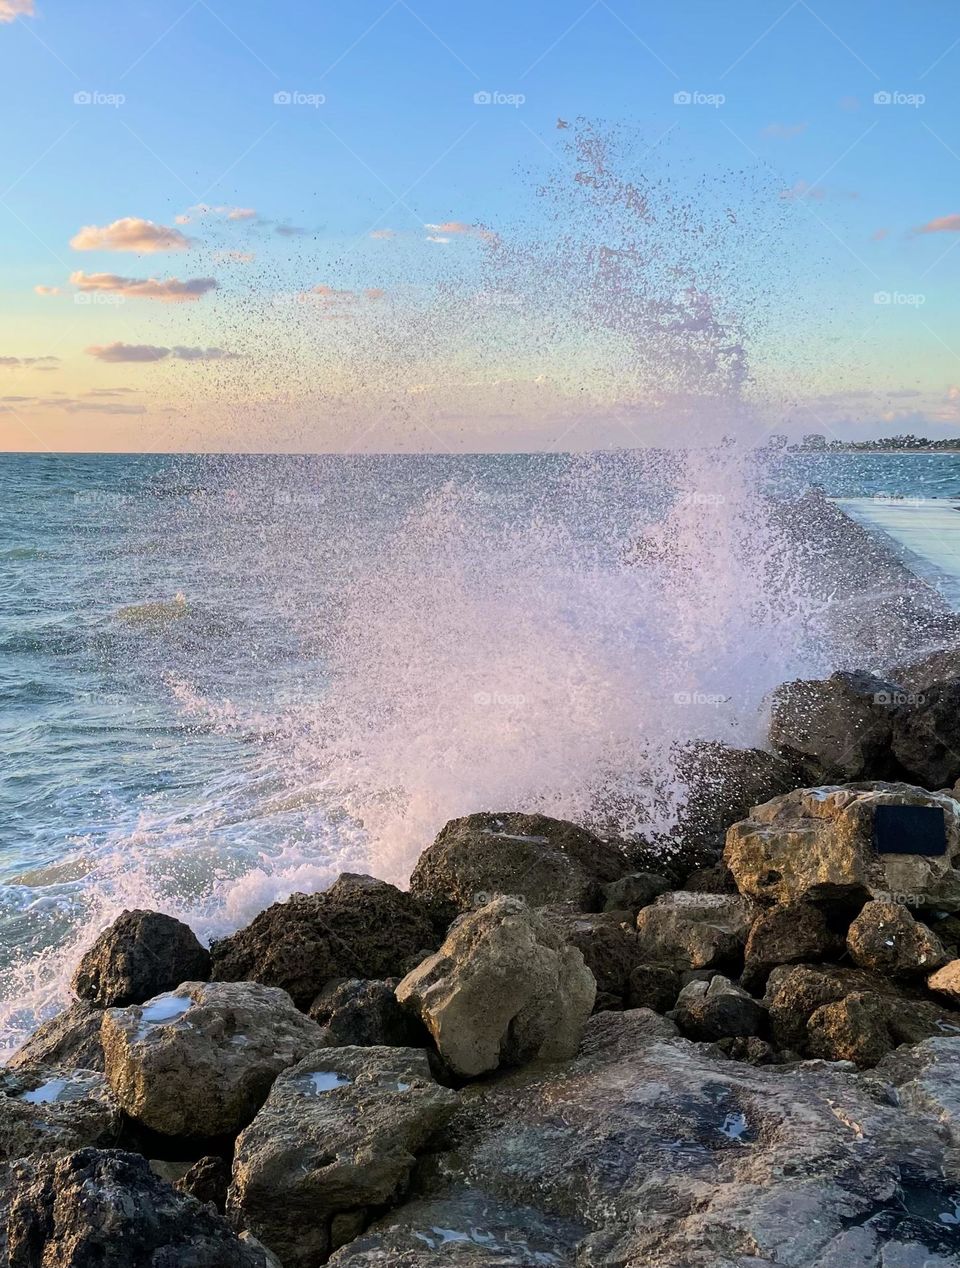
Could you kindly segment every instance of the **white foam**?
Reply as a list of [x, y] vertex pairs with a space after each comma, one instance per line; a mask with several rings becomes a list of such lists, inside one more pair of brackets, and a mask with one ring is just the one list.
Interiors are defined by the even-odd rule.
[[57, 1101], [69, 1084], [69, 1080], [65, 1078], [58, 1078], [47, 1081], [36, 1088], [20, 1095], [19, 1099], [32, 1104], [40, 1104], [53, 1103]]

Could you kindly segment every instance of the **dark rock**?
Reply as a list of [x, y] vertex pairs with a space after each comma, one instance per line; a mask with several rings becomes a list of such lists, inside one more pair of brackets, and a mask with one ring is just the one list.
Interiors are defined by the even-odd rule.
[[640, 909], [646, 906], [661, 894], [670, 889], [669, 881], [662, 874], [651, 872], [634, 872], [603, 886], [603, 911], [608, 912], [626, 911], [635, 916]]
[[925, 976], [945, 963], [947, 956], [943, 946], [927, 926], [915, 920], [906, 907], [899, 903], [874, 900], [865, 904], [860, 913], [850, 926], [847, 937], [847, 947], [854, 962], [860, 967], [899, 977]]
[[682, 886], [684, 890], [700, 893], [734, 894], [738, 891], [732, 872], [722, 860], [708, 867], [698, 868], [688, 874]]
[[827, 680], [796, 681], [783, 684], [774, 691], [771, 698], [770, 742], [781, 752], [800, 762], [810, 779], [816, 782], [842, 782], [889, 777], [893, 773], [890, 750], [894, 722], [902, 687], [862, 671], [833, 673]]
[[909, 779], [929, 789], [940, 789], [951, 786], [960, 778], [960, 677], [927, 687], [914, 706], [901, 710], [893, 727], [892, 747], [894, 755]]
[[23, 1066], [15, 1070], [0, 1069], [0, 1159], [8, 1160], [32, 1154], [46, 1155], [57, 1152], [69, 1152], [89, 1145], [108, 1146], [116, 1143], [123, 1122], [120, 1108], [103, 1073], [87, 1070], [61, 1070], [43, 1066]]
[[728, 1059], [754, 1065], [763, 1065], [776, 1064], [778, 1059], [775, 1050], [767, 1041], [755, 1036], [745, 1037], [726, 1037], [719, 1040], [713, 1045], [714, 1049]]
[[278, 1078], [263, 1108], [237, 1141], [228, 1206], [233, 1221], [249, 1230], [289, 1268], [314, 1268], [343, 1242], [357, 1236], [369, 1219], [369, 1212], [390, 1203], [406, 1184], [418, 1154], [457, 1107], [457, 1095], [433, 1082], [425, 1052], [415, 1049], [343, 1047], [316, 1051]]
[[746, 945], [743, 985], [751, 990], [762, 990], [770, 971], [778, 966], [837, 958], [843, 951], [843, 941], [830, 930], [823, 912], [812, 904], [798, 903], [774, 908], [761, 913], [753, 923]]
[[400, 1007], [395, 995], [396, 979], [392, 982], [353, 979], [331, 984], [320, 993], [309, 1010], [309, 1016], [329, 1032], [332, 1043], [342, 1046], [426, 1047], [430, 1037], [417, 1020]]
[[261, 912], [248, 927], [212, 944], [213, 979], [224, 981], [252, 980], [284, 989], [299, 1007], [306, 1010], [329, 981], [348, 978], [381, 979], [399, 975], [406, 960], [416, 953], [436, 945], [434, 929], [423, 902], [387, 883], [364, 876], [344, 874], [325, 892], [310, 895], [298, 894]]
[[121, 1006], [140, 1003], [156, 995], [173, 989], [182, 982], [206, 980], [210, 972], [210, 956], [187, 925], [167, 915], [152, 911], [134, 910], [124, 912], [104, 931], [81, 959], [70, 985], [77, 996], [100, 1007]]
[[643, 964], [634, 968], [630, 973], [624, 1002], [628, 1009], [648, 1008], [658, 1013], [666, 1013], [674, 1007], [681, 987], [680, 974], [678, 970], [667, 965]]
[[735, 986], [725, 977], [717, 975], [708, 983], [696, 981], [689, 984], [681, 991], [672, 1015], [682, 1033], [691, 1039], [709, 1041], [727, 1038], [746, 1038], [760, 1035], [766, 1027], [766, 1010], [744, 990]]
[[191, 1166], [174, 1185], [178, 1190], [195, 1198], [200, 1202], [211, 1204], [218, 1210], [224, 1212], [231, 1173], [230, 1164], [221, 1156], [204, 1156]]
[[137, 1155], [91, 1148], [14, 1168], [12, 1195], [6, 1224], [8, 1268], [194, 1268], [265, 1268], [264, 1254], [241, 1242], [218, 1213], [190, 1197], [179, 1193], [151, 1172], [147, 1160]]
[[960, 678], [960, 646], [938, 649], [919, 658], [890, 669], [889, 676], [914, 697], [909, 703], [915, 703], [917, 695], [923, 693], [929, 688], [950, 679]]
[[456, 913], [475, 909], [500, 896], [521, 898], [533, 906], [569, 903], [584, 911], [598, 911], [604, 902], [603, 887], [623, 877], [627, 870], [626, 860], [619, 848], [570, 823], [541, 815], [479, 813], [448, 822], [430, 847], [422, 853], [410, 880], [411, 893], [430, 903], [435, 911], [444, 913], [451, 919]]
[[79, 1001], [42, 1024], [10, 1058], [7, 1064], [13, 1068], [36, 1064], [69, 1069], [77, 1068], [104, 1071], [104, 1060], [100, 1032], [103, 1010]]
[[622, 1007], [631, 971], [638, 964], [638, 942], [635, 928], [624, 922], [625, 912], [583, 913], [565, 909], [545, 908], [543, 912], [560, 933], [566, 943], [580, 950], [587, 967], [593, 974], [597, 984], [597, 1007]]
[[890, 1001], [873, 992], [856, 992], [848, 995], [836, 1002], [823, 1005], [814, 1011], [807, 1023], [807, 1048], [812, 1056], [832, 1061], [852, 1061], [859, 1067], [872, 1067], [895, 1047], [888, 1023]]

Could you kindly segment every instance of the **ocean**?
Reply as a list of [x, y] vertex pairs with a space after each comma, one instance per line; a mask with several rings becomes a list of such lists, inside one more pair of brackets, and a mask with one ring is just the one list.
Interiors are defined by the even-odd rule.
[[[0, 456], [0, 1043], [11, 1044], [65, 1002], [69, 968], [98, 930], [125, 906], [155, 906], [184, 917], [207, 939], [238, 927], [271, 901], [326, 885], [342, 870], [370, 870], [400, 883], [445, 819], [477, 809], [538, 809], [585, 818], [598, 801], [629, 789], [636, 831], [668, 817], [682, 791], [673, 783], [667, 748], [679, 736], [762, 743], [762, 696], [785, 677], [831, 670], [830, 652], [806, 634], [803, 585], [771, 586], [774, 531], [757, 515], [749, 476], [702, 464], [691, 474], [677, 456], [613, 453], [576, 458], [552, 455], [466, 457], [11, 455]], [[960, 456], [907, 454], [789, 456], [762, 479], [780, 494], [814, 484], [894, 549], [909, 569], [960, 608]]]

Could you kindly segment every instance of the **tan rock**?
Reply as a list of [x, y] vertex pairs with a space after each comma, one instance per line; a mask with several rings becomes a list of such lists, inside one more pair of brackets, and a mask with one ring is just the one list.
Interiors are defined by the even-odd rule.
[[960, 1005], [960, 959], [955, 959], [944, 965], [928, 977], [927, 985], [930, 990], [946, 996], [956, 1003]]
[[898, 976], [922, 975], [944, 963], [947, 957], [942, 944], [927, 926], [915, 920], [906, 907], [899, 903], [874, 900], [866, 903], [848, 930], [847, 947], [854, 962], [861, 967]]
[[700, 893], [677, 891], [663, 895], [652, 904], [640, 911], [637, 918], [638, 958], [648, 962], [669, 965], [682, 969], [698, 969], [725, 965], [738, 959], [741, 954], [756, 912], [754, 905], [739, 895]]

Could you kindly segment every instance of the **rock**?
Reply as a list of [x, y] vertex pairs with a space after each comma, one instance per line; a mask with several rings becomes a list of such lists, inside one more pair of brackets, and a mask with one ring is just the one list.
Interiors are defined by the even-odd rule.
[[429, 1043], [429, 1037], [421, 1024], [400, 1006], [395, 995], [396, 979], [393, 984], [383, 981], [369, 981], [353, 979], [328, 985], [311, 1006], [309, 1016], [329, 1032], [331, 1045], [407, 1047], [423, 1047]]
[[364, 876], [344, 874], [325, 892], [310, 895], [298, 894], [261, 912], [248, 927], [211, 945], [213, 979], [224, 981], [252, 980], [287, 991], [298, 1006], [306, 1010], [329, 981], [348, 978], [379, 979], [401, 975], [405, 961], [417, 952], [435, 947], [437, 940], [425, 906], [414, 897], [385, 882]]
[[42, 1024], [10, 1058], [7, 1064], [12, 1068], [37, 1064], [70, 1069], [75, 1068], [103, 1071], [104, 1061], [100, 1032], [103, 1011], [80, 1001]]
[[395, 1206], [331, 1261], [338, 1268], [442, 1268], [455, 1264], [530, 1268], [535, 1263], [601, 1268], [878, 1268], [953, 1268], [960, 1246], [954, 1205], [959, 1198], [957, 1156], [936, 1122], [897, 1104], [890, 1084], [821, 1062], [789, 1066], [755, 1066], [719, 1058], [713, 1048], [670, 1037], [662, 1020], [645, 1012], [597, 1013], [588, 1023], [580, 1053], [569, 1065], [531, 1066], [463, 1093], [461, 1107], [443, 1135], [449, 1146], [420, 1171], [411, 1201]]
[[478, 909], [500, 895], [521, 898], [534, 907], [568, 903], [583, 911], [598, 911], [604, 902], [603, 886], [622, 878], [627, 870], [626, 858], [617, 847], [570, 823], [541, 815], [479, 813], [448, 822], [430, 847], [423, 852], [410, 878], [410, 889], [449, 920], [458, 913]]
[[443, 1059], [458, 1077], [471, 1078], [501, 1067], [540, 1058], [554, 1060], [571, 1056], [577, 1049], [584, 1024], [595, 1002], [596, 984], [579, 951], [566, 944], [545, 918], [520, 900], [502, 897], [456, 921], [441, 949], [405, 977], [397, 988], [397, 999], [420, 1018], [430, 1032]]
[[770, 1043], [756, 1036], [739, 1037], [723, 1037], [713, 1045], [714, 1049], [730, 1060], [741, 1061], [753, 1065], [767, 1065], [777, 1063], [777, 1055]]
[[637, 922], [639, 959], [669, 965], [681, 969], [695, 969], [736, 965], [740, 959], [755, 912], [751, 903], [739, 896], [675, 891], [661, 896], [653, 904], [639, 911]]
[[416, 1158], [457, 1107], [457, 1095], [433, 1082], [425, 1052], [417, 1049], [344, 1047], [316, 1051], [278, 1077], [264, 1106], [237, 1142], [227, 1209], [235, 1223], [247, 1228], [289, 1268], [315, 1268], [339, 1245], [359, 1234], [368, 1220], [368, 1212], [395, 1201], [407, 1183]]
[[859, 1067], [869, 1067], [877, 1064], [894, 1046], [888, 1023], [889, 1002], [874, 992], [858, 992], [847, 995], [840, 1001], [823, 1005], [814, 1011], [807, 1023], [807, 1046], [811, 1055], [830, 1061], [852, 1061]]
[[930, 990], [946, 996], [956, 1004], [960, 1004], [960, 959], [955, 959], [946, 964], [927, 978], [927, 985]]
[[865, 905], [848, 930], [847, 947], [854, 962], [860, 967], [897, 976], [925, 975], [945, 962], [947, 958], [941, 943], [927, 926], [916, 921], [901, 903], [872, 900]]
[[[909, 907], [960, 911], [960, 874], [955, 865], [960, 858], [960, 805], [952, 797], [902, 784], [878, 782], [797, 790], [753, 809], [751, 818], [730, 827], [724, 854], [741, 892], [765, 904], [785, 904], [803, 901], [858, 905], [867, 897], [890, 898], [892, 894]], [[943, 810], [948, 850], [944, 856], [877, 853], [873, 846], [873, 820], [878, 806], [920, 806]]]
[[936, 789], [953, 785], [960, 777], [960, 677], [928, 686], [918, 697], [915, 706], [900, 711], [893, 728], [892, 746], [894, 755], [909, 779], [927, 788]]
[[626, 911], [635, 916], [640, 909], [646, 906], [661, 894], [670, 889], [669, 881], [659, 873], [641, 871], [631, 873], [602, 887], [603, 903], [602, 911], [607, 912], [615, 912]]
[[933, 1120], [954, 1147], [960, 1148], [960, 1037], [928, 1039], [912, 1048], [901, 1048], [883, 1060], [877, 1072], [898, 1086], [899, 1103], [906, 1108]]
[[[774, 970], [768, 981], [766, 999], [775, 1042], [781, 1048], [804, 1052], [807, 1042], [807, 1021], [820, 1006], [841, 1001], [852, 989], [851, 983], [838, 980], [828, 972], [804, 966], [782, 970]], [[864, 978], [860, 980], [861, 987], [868, 984]]]
[[120, 1131], [122, 1118], [119, 1106], [103, 1074], [84, 1069], [61, 1070], [35, 1065], [0, 1071], [0, 1159], [10, 1160], [27, 1155], [74, 1151], [88, 1145], [113, 1145]]
[[674, 1007], [681, 987], [680, 974], [678, 970], [667, 965], [643, 964], [634, 968], [629, 975], [624, 1005], [629, 1009], [649, 1008], [657, 1013], [666, 1013]]
[[142, 1006], [106, 1010], [102, 1028], [106, 1074], [124, 1111], [141, 1124], [165, 1136], [210, 1137], [237, 1132], [255, 1116], [278, 1073], [327, 1041], [326, 1031], [298, 1011], [284, 991], [251, 982], [233, 983], [184, 983], [175, 992], [162, 995]]
[[265, 1268], [264, 1256], [252, 1247], [244, 1245], [212, 1208], [178, 1192], [151, 1172], [147, 1161], [137, 1154], [88, 1148], [62, 1156], [55, 1156], [16, 1171], [6, 1228], [9, 1268], [155, 1268]]
[[749, 989], [762, 989], [771, 970], [778, 966], [835, 958], [843, 951], [843, 941], [830, 930], [823, 912], [809, 903], [799, 903], [762, 911], [752, 924], [745, 948], [745, 965], [742, 983]]
[[688, 874], [683, 883], [682, 889], [697, 893], [734, 894], [738, 892], [734, 878], [726, 864], [721, 861], [708, 867], [698, 868]]
[[914, 697], [907, 703], [918, 703], [916, 697], [924, 692], [930, 687], [949, 679], [960, 677], [960, 644], [951, 647], [941, 648], [915, 659], [891, 668], [888, 675]]
[[182, 982], [208, 979], [210, 970], [210, 956], [187, 925], [167, 915], [152, 911], [124, 911], [96, 940], [80, 961], [72, 979], [71, 988], [78, 997], [100, 1007], [120, 1006], [141, 1003], [154, 996], [173, 989]]
[[729, 979], [721, 975], [715, 975], [710, 982], [693, 981], [681, 990], [672, 1016], [683, 1034], [692, 1039], [709, 1041], [727, 1038], [759, 1036], [765, 1028], [767, 1018], [765, 1009], [744, 990], [732, 984]]
[[583, 913], [567, 909], [543, 908], [543, 913], [560, 933], [566, 943], [580, 951], [587, 967], [596, 979], [597, 993], [595, 1008], [608, 1007], [621, 1007], [628, 988], [629, 974], [638, 963], [638, 948], [636, 930], [624, 922], [625, 912]]
[[189, 1167], [186, 1171], [175, 1183], [175, 1187], [181, 1192], [189, 1195], [201, 1202], [211, 1204], [219, 1211], [224, 1212], [231, 1173], [230, 1164], [222, 1157], [209, 1155], [201, 1158]]
[[772, 745], [786, 756], [800, 762], [808, 776], [819, 782], [839, 782], [885, 778], [893, 773], [890, 748], [894, 722], [902, 689], [896, 684], [862, 671], [835, 673], [825, 680], [785, 682], [772, 693], [769, 737]]

